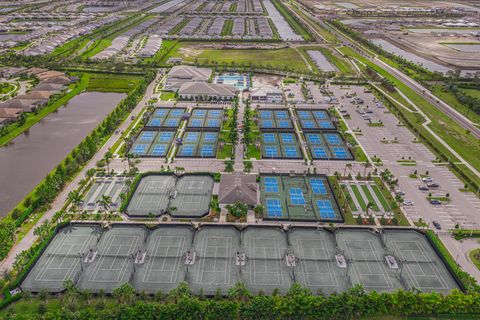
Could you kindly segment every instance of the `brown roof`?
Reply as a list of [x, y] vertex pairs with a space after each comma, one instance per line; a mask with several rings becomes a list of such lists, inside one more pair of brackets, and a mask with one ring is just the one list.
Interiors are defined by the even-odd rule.
[[227, 174], [221, 176], [220, 186], [219, 190], [219, 204], [232, 204], [238, 201], [251, 206], [255, 206], [257, 203], [257, 197], [258, 185], [256, 181], [256, 176], [248, 174]]
[[63, 85], [64, 84], [50, 83], [41, 82], [30, 91], [59, 91], [62, 89]]
[[28, 74], [32, 74], [36, 75], [40, 73], [48, 71], [47, 69], [39, 68], [31, 68], [27, 70], [24, 72]]
[[69, 77], [65, 76], [56, 76], [54, 77], [48, 78], [43, 81], [43, 82], [47, 83], [64, 84], [68, 84], [72, 83], [72, 81]]
[[7, 101], [1, 104], [0, 103], [0, 108], [16, 108], [21, 109], [26, 112], [31, 112], [34, 107], [34, 102], [36, 102], [32, 100], [28, 100], [20, 99], [15, 98]]
[[61, 76], [65, 76], [65, 73], [56, 71], [47, 71], [37, 74], [37, 76], [40, 80], [44, 80], [49, 78]]
[[16, 119], [21, 114], [22, 110], [23, 109], [17, 108], [11, 108], [5, 107], [7, 108], [1, 108], [0, 106], [0, 118], [12, 119]]
[[48, 91], [33, 91], [22, 95], [18, 95], [16, 98], [20, 99], [37, 100], [48, 99], [55, 93]]

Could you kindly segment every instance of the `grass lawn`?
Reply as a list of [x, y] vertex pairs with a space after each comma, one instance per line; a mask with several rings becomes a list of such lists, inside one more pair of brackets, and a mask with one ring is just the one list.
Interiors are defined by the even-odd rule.
[[367, 185], [362, 184], [361, 187], [363, 192], [367, 198], [370, 203], [371, 201], [372, 207], [372, 209], [377, 212], [381, 211], [380, 210], [376, 202], [370, 192], [367, 186]]
[[346, 186], [341, 184], [342, 192], [346, 198], [349, 206], [351, 209], [352, 210], [356, 212], [358, 210], [353, 200], [353, 199], [349, 193]]
[[233, 146], [230, 144], [224, 144], [224, 146], [223, 147], [219, 147], [217, 153], [217, 159], [220, 159], [233, 158]]
[[196, 61], [209, 64], [215, 62], [220, 65], [225, 64], [235, 66], [240, 66], [269, 67], [281, 70], [287, 70], [296, 71], [302, 73], [309, 73], [310, 71], [300, 55], [294, 48], [285, 48], [272, 50], [262, 49], [222, 49], [210, 48], [202, 49], [198, 48], [198, 44], [185, 42], [173, 49], [169, 56], [181, 57], [187, 62], [193, 63]]
[[9, 83], [0, 83], [0, 94], [6, 94], [11, 92], [11, 91], [15, 89], [15, 86], [13, 84]]
[[352, 184], [351, 187], [352, 190], [362, 210], [362, 211], [366, 211], [366, 203], [365, 203], [363, 198], [358, 189], [357, 186]]
[[372, 189], [377, 197], [381, 203], [381, 204], [385, 211], [389, 212], [391, 209], [387, 202], [382, 193], [379, 189], [378, 186], [374, 185], [373, 187], [372, 185]]
[[461, 90], [463, 91], [468, 95], [475, 98], [480, 99], [480, 90], [476, 89], [467, 89], [462, 88]]
[[97, 74], [91, 74], [88, 84], [86, 88], [87, 91], [108, 92], [112, 92], [125, 93], [129, 92], [134, 89], [142, 77], [140, 76], [121, 74], [106, 74], [101, 73]]
[[[464, 115], [474, 122], [480, 123], [480, 115], [479, 115], [472, 111], [465, 105], [460, 101], [450, 92], [443, 90], [443, 85], [434, 85], [432, 92], [437, 96], [447, 103], [453, 107], [462, 114]], [[480, 91], [476, 90], [471, 90], [477, 93], [477, 97], [480, 98]], [[465, 89], [461, 89], [465, 91]]]
[[160, 100], [165, 101], [175, 100], [176, 96], [176, 93], [174, 92], [162, 92], [160, 96]]

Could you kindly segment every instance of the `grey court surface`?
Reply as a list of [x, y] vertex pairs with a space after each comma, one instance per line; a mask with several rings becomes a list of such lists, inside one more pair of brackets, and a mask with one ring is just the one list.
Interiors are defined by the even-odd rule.
[[127, 207], [126, 212], [129, 216], [138, 217], [147, 216], [151, 214], [158, 216], [168, 211], [173, 217], [200, 217], [208, 214], [212, 195], [214, 182], [212, 177], [208, 175], [186, 175], [179, 177], [172, 175], [152, 175], [144, 176], [139, 182], [131, 199]]
[[130, 283], [138, 292], [143, 291], [153, 294], [160, 290], [167, 292], [185, 280], [195, 293], [202, 289], [205, 294], [212, 295], [219, 290], [224, 293], [237, 282], [241, 281], [254, 293], [262, 291], [268, 294], [277, 288], [284, 294], [295, 281], [310, 289], [314, 293], [331, 293], [344, 291], [356, 284], [362, 284], [366, 290], [387, 291], [416, 288], [426, 292], [432, 291], [446, 293], [459, 286], [424, 236], [413, 230], [389, 229], [380, 234], [367, 229], [337, 229], [333, 231], [311, 227], [292, 227], [288, 231], [272, 226], [250, 226], [241, 230], [232, 225], [205, 225], [194, 230], [190, 224], [165, 224], [149, 229], [142, 225], [125, 225], [115, 224], [105, 230], [96, 225], [75, 224], [61, 229], [31, 270], [21, 286], [23, 290], [38, 292], [45, 289], [51, 292], [63, 291], [63, 281], [71, 278], [77, 287], [95, 292], [102, 290], [109, 293], [124, 283]]
[[104, 209], [96, 202], [101, 199], [103, 195], [110, 197], [112, 201], [111, 209], [117, 209], [121, 203], [120, 194], [124, 191], [126, 178], [122, 177], [111, 177], [109, 178], [97, 178], [87, 194], [85, 196], [83, 200], [83, 206], [85, 210], [91, 210]]

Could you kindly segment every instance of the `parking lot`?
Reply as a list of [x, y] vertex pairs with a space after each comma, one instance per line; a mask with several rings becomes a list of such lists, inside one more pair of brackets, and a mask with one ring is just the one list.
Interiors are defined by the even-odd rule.
[[[428, 223], [438, 221], [443, 231], [454, 228], [457, 223], [464, 228], [471, 228], [480, 225], [480, 200], [474, 195], [468, 192], [460, 192], [464, 185], [458, 178], [443, 165], [434, 163], [435, 155], [424, 145], [415, 141], [415, 135], [405, 127], [399, 125], [399, 120], [384, 107], [377, 107], [373, 94], [364, 92], [364, 87], [348, 87], [330, 86], [330, 89], [339, 100], [339, 106], [352, 117], [345, 121], [353, 132], [362, 132], [356, 137], [369, 156], [380, 158], [384, 165], [377, 168], [381, 170], [388, 168], [399, 180], [399, 189], [405, 194], [404, 199], [411, 201], [413, 205], [403, 206], [411, 220], [416, 221], [421, 218]], [[418, 187], [425, 184], [421, 181], [421, 175], [431, 177], [433, 182], [440, 186], [423, 192]], [[441, 201], [442, 205], [432, 205], [427, 198], [430, 192], [434, 196], [444, 196], [449, 193], [450, 202]], [[381, 121], [384, 126], [371, 126], [367, 120], [357, 110], [367, 107], [374, 112], [368, 114], [374, 124]], [[363, 104], [353, 104], [351, 99], [356, 96], [363, 100]], [[418, 178], [409, 177], [416, 169]], [[345, 97], [349, 94], [356, 93], [351, 97]], [[410, 158], [411, 163], [407, 163]]]

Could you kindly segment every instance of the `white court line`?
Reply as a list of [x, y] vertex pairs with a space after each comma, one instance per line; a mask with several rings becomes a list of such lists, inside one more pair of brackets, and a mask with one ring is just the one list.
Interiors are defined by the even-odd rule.
[[[215, 256], [214, 260], [213, 271], [210, 271], [205, 268], [205, 259], [201, 259], [201, 267], [198, 268], [196, 280], [197, 283], [206, 283], [211, 284], [213, 283], [203, 281], [203, 276], [207, 273], [219, 273], [223, 270], [217, 270], [217, 263], [216, 265], [218, 255], [217, 254], [219, 248], [225, 248], [227, 253], [232, 251], [231, 248], [231, 237], [207, 237], [203, 239], [203, 240], [200, 252], [202, 253], [200, 257], [206, 257], [206, 253], [208, 248], [215, 248]], [[231, 268], [231, 262], [229, 259], [225, 259], [227, 264], [223, 271], [224, 271], [224, 276], [223, 274], [224, 282], [216, 282], [212, 284], [219, 285], [222, 284], [226, 285], [230, 284], [228, 274], [230, 274]], [[222, 240], [222, 242], [227, 244], [224, 246], [209, 246], [208, 243], [209, 240], [213, 240], [215, 239]]]
[[[180, 268], [179, 264], [181, 259], [181, 254], [184, 250], [185, 246], [186, 238], [185, 236], [160, 236], [155, 239], [154, 248], [155, 256], [148, 262], [146, 270], [142, 282], [145, 283], [163, 283], [172, 284], [177, 282], [178, 272]], [[167, 248], [167, 254], [170, 248], [176, 248], [176, 256], [174, 265], [172, 270], [165, 270], [165, 263], [167, 258], [159, 256], [158, 253], [160, 248]], [[170, 282], [160, 281], [155, 281], [150, 279], [152, 272], [156, 273], [161, 272], [171, 272]], [[168, 245], [166, 246], [162, 245], [162, 241], [166, 239], [170, 239], [177, 240], [178, 246], [173, 246]], [[157, 259], [163, 259], [162, 265], [160, 269], [156, 269], [152, 268], [157, 264]]]

